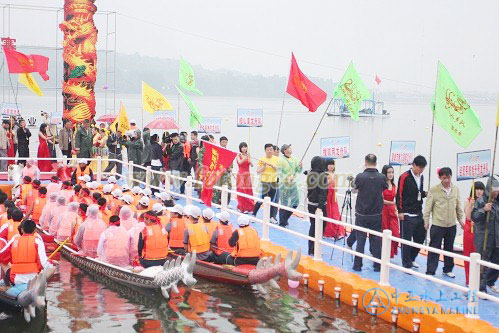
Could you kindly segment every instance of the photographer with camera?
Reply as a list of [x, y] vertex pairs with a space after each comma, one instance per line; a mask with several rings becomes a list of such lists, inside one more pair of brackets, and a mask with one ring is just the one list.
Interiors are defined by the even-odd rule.
[[[122, 153], [123, 137], [121, 131], [117, 131], [112, 133], [108, 136], [106, 144], [108, 148], [109, 152], [109, 159], [116, 159], [122, 162]], [[116, 165], [116, 171], [120, 176], [122, 173], [122, 163], [110, 161], [108, 165], [104, 171], [104, 173], [108, 173], [112, 171]], [[121, 177], [117, 176], [117, 180]]]
[[[386, 176], [378, 172], [376, 168], [377, 162], [377, 157], [373, 154], [368, 154], [365, 158], [365, 170], [356, 176], [354, 182], [354, 191], [358, 193], [355, 208], [356, 225], [362, 227], [376, 231], [382, 232], [382, 212], [384, 203], [383, 198], [383, 191], [388, 188]], [[381, 237], [370, 234], [369, 243], [370, 253], [376, 258], [381, 259]], [[365, 232], [354, 230], [357, 242], [356, 247], [356, 251], [363, 254], [367, 235]], [[362, 267], [362, 257], [355, 256], [353, 270], [356, 271], [361, 271]], [[373, 263], [373, 267], [376, 272], [380, 270], [380, 263]]]

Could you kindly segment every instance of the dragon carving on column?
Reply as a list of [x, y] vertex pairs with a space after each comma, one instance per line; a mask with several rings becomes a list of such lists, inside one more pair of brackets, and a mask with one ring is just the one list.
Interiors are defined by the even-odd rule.
[[86, 119], [92, 119], [95, 114], [95, 95], [94, 90], [97, 72], [97, 54], [96, 50], [97, 36], [98, 32], [94, 23], [93, 16], [97, 9], [94, 4], [95, 0], [65, 0], [64, 9], [64, 21], [59, 26], [64, 33], [63, 48], [63, 57], [64, 65], [62, 94], [63, 96], [63, 117], [75, 123], [80, 123]]

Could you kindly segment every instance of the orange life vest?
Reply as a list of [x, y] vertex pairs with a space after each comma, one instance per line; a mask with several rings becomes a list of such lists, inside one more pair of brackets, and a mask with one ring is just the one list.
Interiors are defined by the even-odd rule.
[[109, 224], [110, 217], [112, 216], [111, 210], [110, 212], [108, 209], [105, 209], [103, 210], [99, 210], [99, 211], [101, 215], [101, 218], [108, 226]]
[[251, 227], [247, 226], [247, 227], [237, 229], [239, 237], [237, 244], [231, 254], [232, 257], [259, 257], [261, 254], [260, 243], [260, 239], [256, 230]]
[[160, 223], [163, 228], [166, 227], [167, 223], [170, 222], [170, 217], [167, 215], [162, 215], [157, 217], [160, 219]]
[[41, 216], [42, 211], [45, 206], [47, 198], [38, 196], [34, 201], [34, 204], [32, 214], [32, 219], [37, 222], [38, 222]]
[[189, 252], [195, 251], [199, 254], [210, 250], [210, 240], [207, 232], [203, 224], [199, 223], [192, 223], [186, 226], [189, 236]]
[[152, 260], [165, 259], [168, 255], [168, 232], [158, 224], [146, 226], [142, 232], [144, 245], [142, 253], [142, 259]]
[[32, 234], [25, 234], [17, 237], [12, 244], [11, 252], [12, 260], [11, 273], [16, 274], [26, 274], [37, 273], [41, 271], [41, 266], [38, 259], [38, 251], [35, 243], [36, 235]]
[[214, 221], [209, 221], [211, 222], [205, 222], [203, 223], [206, 227], [208, 231], [208, 236], [210, 240], [215, 230], [219, 224], [218, 223]]
[[171, 222], [171, 227], [169, 235], [169, 243], [171, 248], [183, 248], [184, 233], [186, 225], [184, 219], [182, 218], [173, 218]]
[[21, 204], [25, 204], [26, 201], [28, 197], [29, 197], [32, 195], [33, 187], [31, 183], [27, 184], [23, 184], [21, 185], [20, 196]]
[[221, 223], [216, 227], [217, 233], [217, 249], [215, 249], [215, 253], [218, 255], [222, 255], [222, 252], [230, 253], [235, 249], [229, 245], [229, 240], [233, 233], [234, 229], [232, 225], [228, 224], [221, 224]]
[[183, 146], [184, 159], [185, 158], [187, 159], [190, 158], [191, 149], [191, 145], [189, 141], [187, 139]]
[[76, 172], [76, 183], [81, 185], [84, 184], [86, 183], [78, 178], [85, 176], [83, 175], [89, 175], [90, 177], [90, 167], [88, 166], [86, 166], [84, 170], [81, 170], [80, 166], [78, 164], [78, 166], [75, 172]]
[[6, 240], [10, 241], [15, 235], [19, 235], [19, 231], [18, 228], [22, 221], [16, 222], [12, 220], [8, 220], [8, 239]]

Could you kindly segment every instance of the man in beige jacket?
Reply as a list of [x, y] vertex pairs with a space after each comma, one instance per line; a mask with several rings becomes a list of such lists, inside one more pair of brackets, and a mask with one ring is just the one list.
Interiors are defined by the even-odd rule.
[[[438, 173], [441, 183], [433, 187], [429, 190], [423, 217], [425, 229], [429, 229], [430, 215], [432, 216], [432, 224], [430, 230], [430, 242], [429, 246], [441, 249], [443, 239], [443, 249], [449, 252], [453, 252], [453, 246], [457, 230], [456, 221], [463, 227], [464, 225], [464, 216], [458, 188], [451, 182], [452, 174], [452, 170], [448, 167], [442, 167]], [[427, 275], [435, 275], [439, 260], [440, 254], [429, 252], [427, 262]], [[453, 258], [444, 256], [444, 261], [443, 274], [454, 279], [455, 275], [452, 271], [454, 264]]]

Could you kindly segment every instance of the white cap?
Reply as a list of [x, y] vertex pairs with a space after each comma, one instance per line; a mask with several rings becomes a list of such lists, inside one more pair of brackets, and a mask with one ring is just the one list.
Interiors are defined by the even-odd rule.
[[226, 211], [221, 211], [221, 212], [216, 214], [216, 216], [220, 221], [224, 222], [228, 222], [230, 219], [230, 214]]
[[207, 219], [209, 220], [213, 219], [213, 218], [215, 214], [214, 212], [211, 208], [207, 208], [202, 211], [202, 216]]
[[250, 224], [250, 218], [246, 215], [241, 215], [240, 217], [239, 215], [237, 222], [239, 226], [246, 226]]
[[112, 196], [116, 198], [120, 198], [123, 194], [121, 190], [118, 188], [115, 189], [111, 192]]
[[128, 184], [125, 183], [122, 187], [122, 190], [125, 191], [126, 190], [130, 190], [130, 186], [129, 188]]
[[183, 215], [184, 211], [183, 207], [179, 204], [177, 204], [173, 207], [168, 207], [167, 209], [168, 211], [182, 215]]
[[131, 196], [126, 194], [127, 195], [123, 195], [121, 198], [121, 200], [127, 202], [125, 203], [130, 204], [134, 201], [132, 197]]
[[88, 181], [87, 183], [86, 181], [86, 186], [90, 189], [94, 189], [97, 187], [94, 187], [94, 182], [90, 181]]
[[100, 183], [96, 181], [93, 181], [92, 183], [93, 189], [97, 189], [99, 187]]
[[192, 205], [194, 206], [189, 207], [188, 213], [187, 214], [192, 217], [197, 219], [198, 218], [201, 216], [201, 209], [199, 207]]
[[85, 159], [80, 159], [79, 161], [78, 159], [78, 164], [88, 164], [88, 161]]
[[161, 192], [160, 195], [160, 199], [163, 201], [171, 200], [171, 195], [169, 193], [165, 192]]
[[143, 205], [144, 206], [148, 206], [150, 202], [148, 197], [145, 196], [141, 198], [139, 202], [139, 204]]
[[117, 181], [115, 176], [110, 176], [107, 181], [108, 181], [108, 183], [112, 184], [116, 184]]
[[136, 122], [133, 118], [131, 121], [130, 119], [130, 124], [133, 124], [131, 123], [136, 124]]
[[114, 188], [113, 184], [107, 184], [103, 186], [103, 193], [111, 193], [113, 190], [113, 186]]
[[165, 207], [160, 203], [155, 203], [152, 208], [152, 210], [153, 210], [158, 213], [162, 212], [167, 208]]
[[141, 193], [141, 188], [138, 186], [134, 186], [131, 190], [133, 194], [137, 194]]
[[147, 188], [146, 188], [142, 190], [141, 193], [142, 194], [146, 196], [150, 197], [152, 196], [152, 192], [151, 189]]
[[86, 183], [90, 182], [91, 180], [90, 176], [86, 174], [80, 177], [78, 177], [78, 180], [84, 181]]

